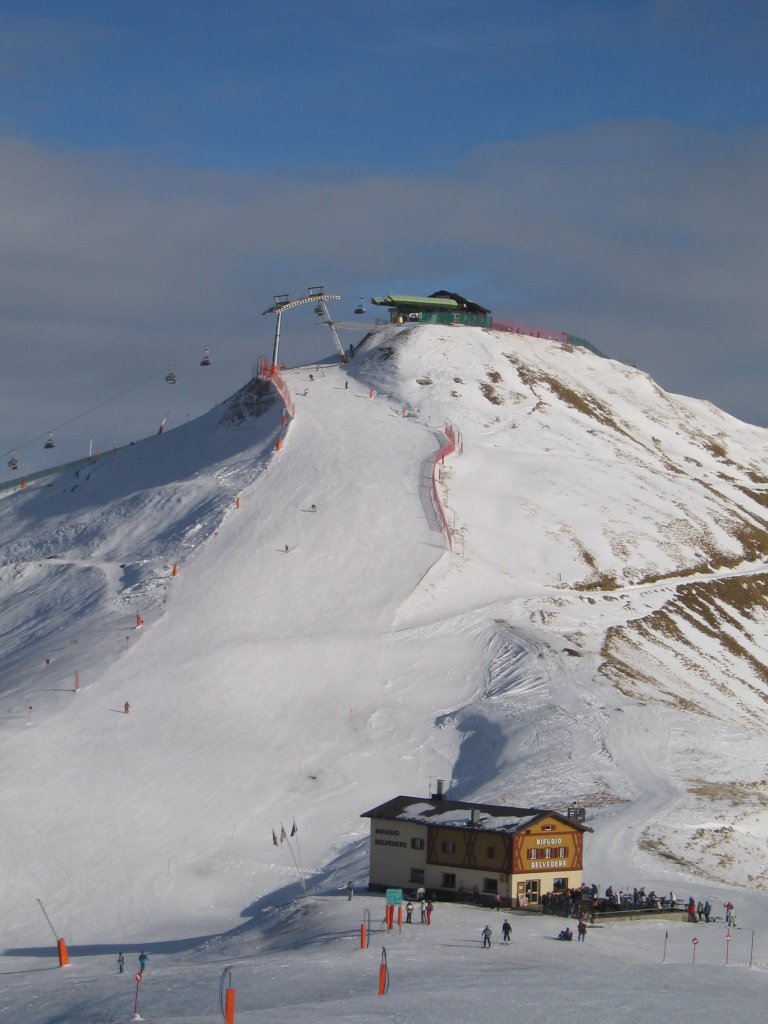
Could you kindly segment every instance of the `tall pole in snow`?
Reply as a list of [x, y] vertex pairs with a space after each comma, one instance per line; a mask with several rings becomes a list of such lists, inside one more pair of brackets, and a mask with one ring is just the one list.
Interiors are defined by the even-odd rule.
[[284, 827], [281, 822], [281, 835], [280, 840], [282, 845], [283, 838], [285, 841], [288, 849], [296, 871], [297, 878], [301, 885], [306, 898], [307, 892], [306, 884], [290, 842], [290, 839], [285, 831]]

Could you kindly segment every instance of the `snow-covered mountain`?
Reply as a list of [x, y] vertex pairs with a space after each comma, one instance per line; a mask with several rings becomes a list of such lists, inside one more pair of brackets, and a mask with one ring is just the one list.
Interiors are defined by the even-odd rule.
[[[738, 422], [706, 403], [664, 393], [645, 374], [581, 349], [479, 328], [408, 326], [379, 329], [363, 341], [350, 364], [293, 368], [282, 375], [297, 410], [288, 430], [280, 423], [284, 405], [270, 385], [256, 380], [203, 418], [4, 495], [0, 501], [0, 785], [3, 945], [40, 945], [39, 898], [74, 943], [157, 941], [224, 930], [277, 890], [296, 891], [296, 866], [271, 834], [298, 823], [302, 869], [321, 892], [366, 874], [368, 822], [359, 813], [398, 793], [426, 793], [432, 778], [450, 779], [454, 797], [564, 808], [574, 800], [586, 805], [591, 827], [584, 876], [598, 881], [706, 878], [708, 884], [767, 886], [763, 852], [768, 832], [764, 792], [768, 687], [766, 660], [768, 517], [768, 431]], [[449, 420], [461, 442], [436, 470], [452, 551], [432, 506], [430, 474]]]

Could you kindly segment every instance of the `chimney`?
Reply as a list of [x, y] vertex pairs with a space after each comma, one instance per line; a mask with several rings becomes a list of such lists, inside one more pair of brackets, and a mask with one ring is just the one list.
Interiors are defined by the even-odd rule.
[[436, 792], [432, 795], [433, 799], [442, 800], [444, 799], [444, 780], [440, 779], [436, 779]]

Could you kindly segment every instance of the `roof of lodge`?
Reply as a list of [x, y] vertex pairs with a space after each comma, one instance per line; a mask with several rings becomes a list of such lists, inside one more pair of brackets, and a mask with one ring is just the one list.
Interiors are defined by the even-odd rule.
[[[590, 827], [573, 820], [554, 810], [537, 808], [521, 808], [486, 804], [470, 803], [442, 798], [426, 798], [400, 795], [364, 813], [360, 817], [403, 821], [446, 828], [463, 828], [512, 834], [520, 831], [542, 817], [552, 816], [581, 831], [593, 831]], [[471, 819], [474, 810], [476, 820]]]
[[372, 297], [371, 304], [395, 307], [412, 307], [430, 310], [451, 310], [480, 315], [490, 315], [490, 310], [456, 293], [444, 290], [434, 292], [428, 296], [387, 294], [386, 296]]
[[451, 309], [456, 309], [460, 306], [454, 299], [439, 297], [389, 294], [383, 297], [372, 297], [371, 301], [373, 305], [396, 306], [413, 306], [422, 308]]

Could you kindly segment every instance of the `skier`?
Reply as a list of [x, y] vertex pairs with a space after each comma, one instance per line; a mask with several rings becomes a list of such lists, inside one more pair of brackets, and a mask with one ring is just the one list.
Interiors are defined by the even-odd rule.
[[288, 544], [286, 544], [284, 549], [285, 553], [289, 553], [289, 548]]
[[704, 905], [704, 912], [705, 922], [710, 924], [710, 917], [712, 912], [711, 903], [707, 900]]
[[317, 508], [316, 504], [312, 504], [311, 506], [311, 510], [313, 513], [316, 512]]
[[124, 705], [124, 714], [128, 714], [130, 710], [130, 706], [129, 702], [126, 701]]
[[124, 971], [125, 958], [123, 952], [120, 952], [117, 959], [118, 971], [119, 974], [122, 974]]
[[145, 972], [147, 963], [149, 958], [147, 954], [143, 950], [139, 956], [139, 974], [143, 975]]
[[349, 386], [349, 382], [347, 381], [345, 381], [345, 390], [348, 390]]
[[491, 948], [491, 931], [490, 926], [486, 925], [481, 933], [483, 941], [483, 948]]
[[413, 905], [412, 901], [408, 901], [406, 905], [406, 924], [412, 924]]
[[503, 923], [502, 928], [503, 939], [504, 943], [508, 943], [510, 941], [511, 931], [511, 926], [508, 920], [506, 918]]
[[578, 923], [577, 929], [578, 933], [578, 941], [580, 942], [585, 941], [585, 938], [587, 930], [586, 922], [581, 918]]

